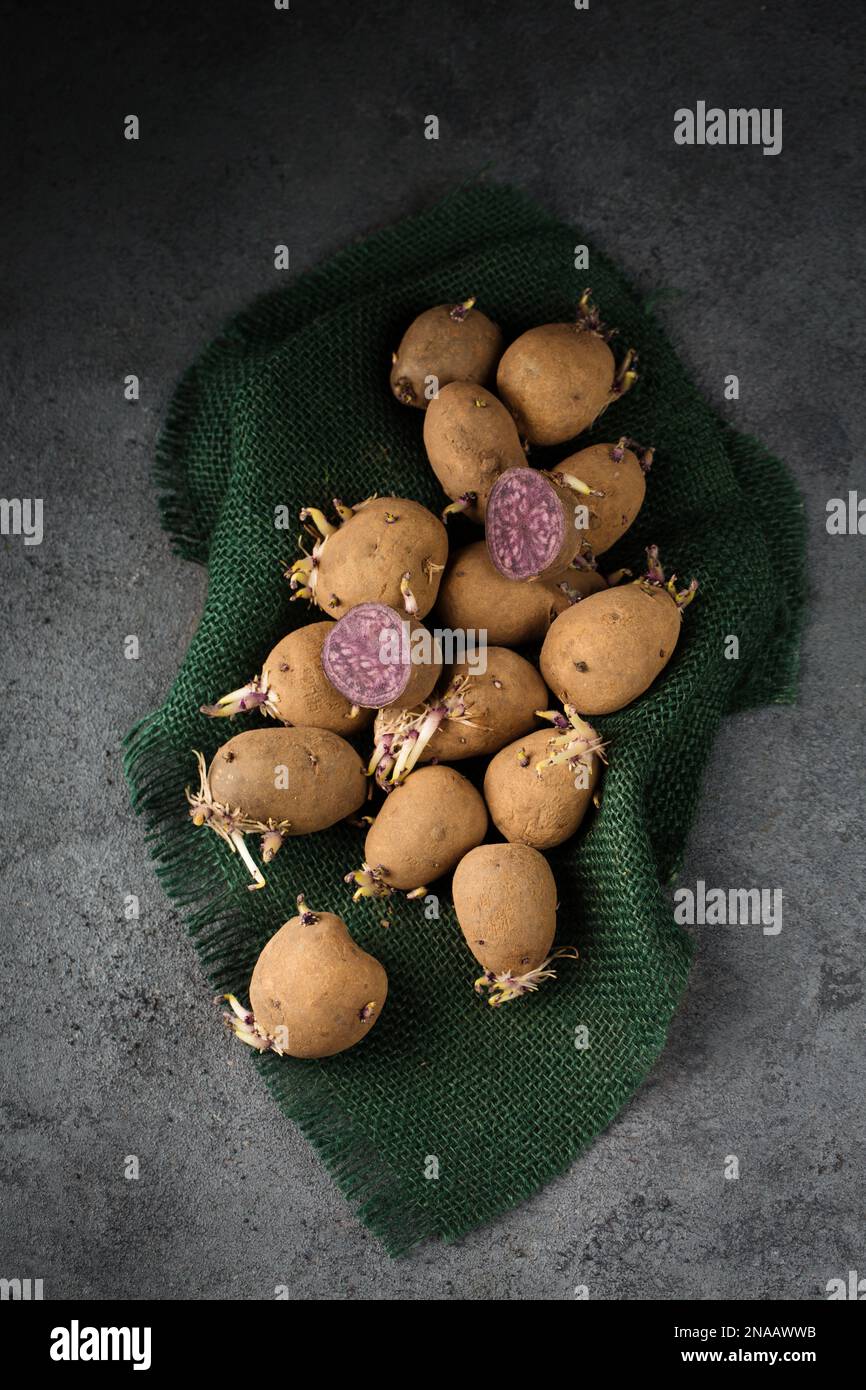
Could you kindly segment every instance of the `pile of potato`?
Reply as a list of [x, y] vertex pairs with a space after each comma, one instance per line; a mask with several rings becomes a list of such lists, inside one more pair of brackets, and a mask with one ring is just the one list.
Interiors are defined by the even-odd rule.
[[[475, 986], [494, 1006], [521, 997], [550, 975], [554, 940], [557, 898], [554, 876], [542, 853], [574, 835], [597, 794], [605, 752], [587, 718], [621, 709], [646, 691], [672, 657], [695, 582], [681, 590], [664, 576], [655, 547], [648, 549], [646, 573], [603, 575], [597, 562], [633, 523], [642, 505], [652, 453], [626, 438], [577, 450], [548, 471], [530, 465], [528, 449], [572, 440], [630, 387], [636, 376], [633, 352], [618, 365], [587, 291], [574, 322], [533, 327], [503, 351], [502, 333], [470, 300], [427, 310], [410, 325], [392, 359], [391, 388], [398, 402], [424, 411], [423, 447], [448, 500], [441, 518], [405, 496], [374, 497], [350, 506], [334, 499], [332, 517], [310, 506], [299, 514], [310, 540], [287, 574], [296, 598], [310, 602], [314, 620], [277, 643], [256, 678], [202, 710], [215, 718], [257, 710], [278, 723], [238, 733], [220, 748], [208, 767], [199, 759], [200, 787], [186, 792], [193, 821], [214, 831], [245, 861], [256, 889], [266, 884], [246, 837], [257, 834], [265, 866], [289, 836], [313, 834], [347, 818], [367, 829], [362, 862], [344, 875], [355, 899], [424, 898], [432, 884], [453, 873], [453, 905], [468, 947], [484, 971]], [[387, 991], [385, 970], [353, 942], [341, 917], [311, 910], [301, 897], [296, 914], [269, 940], [252, 973], [249, 1011], [228, 995], [237, 1036], [255, 1048], [300, 1057], [327, 1057], [357, 1044], [380, 1015]], [[442, 640], [456, 632], [482, 633], [487, 647], [445, 665]], [[457, 512], [484, 530], [484, 536], [451, 551], [446, 522]], [[451, 764], [486, 759], [482, 792]], [[486, 844], [491, 821], [503, 840]], [[375, 794], [377, 813], [359, 815]]]

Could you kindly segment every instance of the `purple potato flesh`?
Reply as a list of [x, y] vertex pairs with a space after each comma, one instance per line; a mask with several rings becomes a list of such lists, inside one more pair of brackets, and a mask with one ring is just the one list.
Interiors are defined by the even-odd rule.
[[563, 547], [566, 524], [562, 504], [555, 488], [544, 476], [529, 469], [515, 468], [503, 473], [490, 492], [486, 518], [486, 535], [491, 561], [500, 573], [513, 580], [524, 580], [541, 574], [553, 564]]
[[411, 671], [408, 643], [404, 639], [404, 624], [399, 614], [385, 604], [366, 603], [358, 605], [335, 623], [324, 644], [322, 652], [322, 662], [325, 673], [332, 685], [350, 702], [363, 708], [378, 709], [391, 704], [400, 697], [409, 682]]

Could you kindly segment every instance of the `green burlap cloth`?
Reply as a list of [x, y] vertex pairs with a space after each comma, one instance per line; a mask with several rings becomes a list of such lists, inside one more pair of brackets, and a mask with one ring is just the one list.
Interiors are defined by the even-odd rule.
[[[238, 315], [192, 367], [177, 390], [157, 460], [164, 520], [179, 553], [210, 568], [205, 613], [165, 704], [130, 731], [126, 772], [165, 890], [184, 913], [211, 986], [242, 995], [264, 941], [294, 912], [295, 895], [343, 915], [357, 941], [386, 965], [391, 989], [382, 1018], [360, 1048], [321, 1063], [249, 1055], [286, 1115], [300, 1125], [360, 1217], [394, 1254], [429, 1234], [452, 1240], [528, 1196], [565, 1167], [610, 1121], [653, 1066], [686, 981], [693, 947], [673, 919], [661, 887], [676, 872], [701, 787], [701, 774], [721, 717], [729, 711], [794, 700], [803, 587], [804, 522], [801, 500], [783, 465], [754, 440], [731, 431], [699, 396], [646, 304], [603, 256], [591, 248], [590, 272], [574, 268], [574, 246], [587, 240], [510, 188], [475, 186], [456, 192], [429, 211], [370, 237]], [[494, 1011], [472, 992], [476, 966], [464, 945], [443, 882], [441, 919], [429, 922], [419, 902], [353, 903], [342, 876], [362, 860], [363, 833], [347, 826], [288, 842], [271, 866], [266, 890], [250, 894], [242, 865], [213, 834], [189, 824], [182, 789], [196, 778], [192, 748], [211, 755], [223, 740], [262, 719], [210, 722], [197, 709], [254, 674], [271, 645], [289, 630], [318, 617], [304, 602], [292, 602], [280, 565], [294, 556], [296, 532], [275, 529], [275, 507], [360, 500], [373, 492], [409, 495], [438, 511], [444, 502], [422, 450], [420, 413], [396, 405], [388, 389], [389, 356], [407, 323], [425, 307], [473, 294], [511, 338], [530, 325], [569, 318], [586, 283], [622, 347], [637, 347], [643, 373], [636, 388], [606, 414], [590, 438], [606, 441], [624, 432], [657, 448], [645, 508], [609, 563], [640, 565], [643, 545], [656, 540], [666, 564], [701, 583], [674, 660], [652, 691], [628, 710], [599, 722], [611, 748], [601, 808], [586, 832], [550, 855], [560, 894], [558, 944], [578, 944], [580, 963], [566, 962], [538, 994]], [[725, 659], [726, 637], [739, 640], [739, 659]], [[220, 1039], [217, 1016], [204, 1049]], [[470, 537], [461, 518], [454, 535]], [[565, 456], [568, 447], [533, 460]]]

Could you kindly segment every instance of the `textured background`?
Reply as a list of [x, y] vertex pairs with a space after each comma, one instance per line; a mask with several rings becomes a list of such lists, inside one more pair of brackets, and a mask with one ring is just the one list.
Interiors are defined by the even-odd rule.
[[[269, 1298], [281, 1283], [297, 1298], [567, 1299], [583, 1283], [593, 1298], [821, 1298], [827, 1279], [866, 1268], [862, 977], [864, 637], [864, 536], [827, 537], [826, 499], [866, 486], [860, 281], [866, 222], [855, 88], [863, 79], [864, 18], [840, 3], [601, 3], [577, 13], [569, 0], [437, 4], [292, 0], [288, 14], [263, 1], [139, 4], [79, 15], [63, 4], [15, 5], [3, 175], [1, 495], [45, 498], [44, 544], [0, 540], [4, 709], [2, 913], [4, 971], [0, 1276], [44, 1278], [46, 1297]], [[131, 721], [161, 701], [197, 621], [207, 576], [170, 556], [148, 476], [156, 433], [177, 375], [229, 314], [277, 282], [272, 246], [285, 241], [300, 271], [364, 232], [421, 207], [486, 164], [583, 226], [644, 290], [676, 290], [658, 311], [707, 397], [787, 460], [807, 494], [813, 600], [804, 649], [801, 704], [729, 719], [717, 745], [681, 882], [784, 889], [784, 931], [772, 938], [750, 928], [702, 928], [690, 992], [654, 1076], [591, 1152], [529, 1204], [451, 1247], [428, 1245], [394, 1264], [361, 1227], [220, 1030], [190, 947], [157, 884], [120, 777], [119, 741]], [[673, 109], [699, 101], [784, 108], [784, 152], [673, 145]], [[122, 140], [122, 117], [134, 111], [143, 124], [139, 143]], [[123, 401], [126, 373], [141, 376], [141, 403]], [[722, 402], [723, 377], [740, 375], [740, 402]], [[439, 142], [422, 139], [426, 113], [441, 117]], [[725, 1155], [740, 1157], [740, 1181], [723, 1180]], [[139, 895], [140, 920], [124, 920], [124, 895]], [[126, 635], [139, 636], [141, 659], [124, 660]], [[142, 1164], [138, 1182], [122, 1176], [128, 1154]]]

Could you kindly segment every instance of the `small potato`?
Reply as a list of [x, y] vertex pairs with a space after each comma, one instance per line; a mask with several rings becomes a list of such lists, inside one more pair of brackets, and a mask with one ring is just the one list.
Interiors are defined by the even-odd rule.
[[599, 758], [591, 749], [600, 745], [598, 737], [588, 724], [583, 724], [581, 729], [570, 728], [560, 736], [547, 729], [536, 731], [500, 750], [490, 762], [484, 780], [484, 793], [491, 819], [506, 840], [525, 844], [539, 850], [551, 849], [569, 839], [578, 829], [591, 802], [599, 774]]
[[619, 369], [606, 340], [609, 335], [604, 328], [586, 290], [579, 303], [575, 322], [540, 325], [525, 332], [502, 355], [497, 374], [497, 392], [515, 417], [521, 434], [534, 444], [553, 445], [567, 441], [587, 429], [610, 404], [629, 389], [638, 376], [633, 365], [635, 354], [629, 350]]
[[584, 497], [561, 476], [526, 468], [507, 470], [495, 483], [488, 498], [485, 527], [488, 550], [493, 566], [508, 579], [514, 581], [536, 580], [549, 581], [561, 580], [567, 574], [583, 544], [583, 533], [578, 525], [583, 514], [577, 511], [584, 501]]
[[473, 382], [483, 385], [492, 380], [503, 345], [501, 330], [475, 306], [475, 300], [471, 299], [458, 304], [437, 306], [421, 313], [407, 329], [393, 358], [390, 379], [392, 392], [400, 403], [424, 410], [428, 407], [429, 378], [434, 378], [439, 389], [454, 381]]
[[195, 825], [206, 825], [239, 852], [258, 889], [266, 882], [251, 856], [243, 837], [248, 833], [262, 834], [262, 860], [269, 863], [286, 838], [323, 830], [357, 811], [366, 799], [368, 786], [364, 767], [357, 753], [338, 735], [322, 729], [281, 727], [249, 730], [235, 736], [218, 750], [207, 769], [202, 755], [197, 753], [201, 782], [198, 792], [186, 791], [191, 817]]
[[638, 580], [593, 595], [563, 612], [553, 624], [542, 646], [540, 662], [545, 679], [556, 696], [586, 715], [600, 715], [620, 710], [646, 691], [670, 660], [680, 636], [683, 608], [697, 588], [696, 582], [679, 593], [666, 586], [659, 567], [654, 574], [652, 559], [649, 574]]
[[386, 896], [394, 890], [415, 892], [449, 872], [468, 850], [481, 842], [486, 834], [488, 820], [483, 798], [466, 779], [449, 767], [435, 766], [419, 769], [389, 795], [370, 828], [366, 839], [364, 869], [347, 876], [347, 880], [358, 885], [354, 898]]
[[425, 762], [435, 758], [444, 763], [476, 756], [488, 756], [537, 724], [536, 710], [544, 709], [548, 701], [548, 693], [543, 680], [534, 666], [516, 653], [501, 647], [488, 647], [486, 651], [487, 667], [482, 675], [467, 662], [455, 664], [451, 669], [448, 687], [452, 692], [465, 686], [465, 694], [445, 696], [445, 704], [457, 704], [465, 711], [462, 717], [445, 717], [419, 757], [419, 761]]
[[303, 556], [291, 569], [291, 583], [297, 597], [308, 598], [330, 617], [340, 618], [359, 603], [381, 603], [422, 620], [435, 602], [448, 553], [447, 531], [443, 523], [421, 504], [407, 498], [381, 497], [362, 502], [353, 512], [339, 504], [347, 517], [335, 528], [318, 511], [306, 508], [303, 514], [318, 536], [311, 556]]
[[451, 762], [477, 756], [488, 756], [537, 724], [537, 712], [548, 704], [547, 690], [535, 667], [516, 653], [505, 648], [486, 648], [486, 669], [482, 672], [470, 662], [455, 663], [443, 681], [443, 688], [420, 707], [379, 711], [374, 726], [374, 753], [368, 770], [375, 773], [377, 784], [387, 789], [405, 779], [418, 763], [428, 761]]
[[202, 712], [212, 717], [231, 717], [256, 708], [285, 724], [301, 727], [313, 727], [351, 736], [364, 730], [372, 721], [372, 712], [356, 707], [336, 690], [327, 678], [322, 667], [322, 648], [335, 624], [329, 620], [299, 628], [282, 639], [266, 657], [261, 673], [245, 686], [228, 694], [210, 706], [202, 706]]
[[512, 416], [496, 397], [475, 383], [455, 381], [442, 388], [428, 406], [424, 419], [423, 436], [429, 462], [446, 495], [456, 503], [469, 496], [476, 500], [461, 509], [471, 521], [483, 522], [490, 490], [500, 475], [507, 469], [528, 466]]
[[270, 1050], [297, 1058], [327, 1058], [353, 1047], [366, 1036], [382, 1012], [388, 990], [387, 974], [380, 963], [354, 943], [343, 920], [330, 913], [312, 912], [299, 897], [299, 914], [284, 924], [266, 944], [255, 965], [249, 989], [251, 1011], [246, 1012], [228, 995], [234, 1015], [229, 1019], [238, 1038], [260, 1051]]
[[554, 878], [546, 859], [536, 850], [521, 843], [483, 845], [469, 852], [459, 863], [453, 878], [453, 898], [455, 911], [467, 945], [486, 973], [476, 982], [476, 990], [489, 989], [489, 1004], [497, 1006], [536, 988], [541, 981], [554, 973], [547, 969], [556, 928], [557, 891]]
[[583, 449], [562, 461], [552, 470], [554, 474], [577, 478], [592, 490], [593, 495], [581, 497], [587, 508], [589, 524], [583, 535], [592, 553], [597, 557], [609, 549], [632, 525], [643, 504], [646, 491], [645, 473], [647, 450], [643, 453], [644, 464], [622, 439], [618, 444], [600, 444]]
[[353, 706], [371, 710], [415, 704], [428, 696], [441, 675], [442, 661], [436, 644], [427, 630], [414, 619], [405, 617], [383, 604], [365, 602], [351, 610], [334, 624], [324, 643], [321, 661], [326, 678]]
[[[436, 627], [487, 633], [487, 643], [506, 647], [517, 646], [542, 640], [555, 617], [570, 605], [569, 597], [558, 584], [541, 581], [516, 581], [505, 577], [491, 562], [486, 542], [482, 539], [454, 552], [443, 576], [435, 611]], [[569, 571], [564, 583], [578, 587], [585, 584], [604, 588], [604, 581], [592, 571]]]

